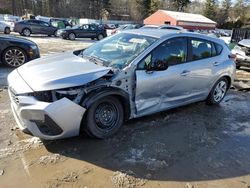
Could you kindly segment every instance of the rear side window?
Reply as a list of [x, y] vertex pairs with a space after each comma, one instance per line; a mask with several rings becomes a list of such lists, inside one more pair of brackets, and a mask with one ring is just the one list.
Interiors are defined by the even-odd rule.
[[221, 53], [223, 49], [222, 45], [215, 43], [214, 42], [216, 50], [216, 55], [222, 54]]
[[203, 40], [199, 39], [198, 39], [191, 39], [192, 56], [192, 60], [197, 60], [207, 58], [214, 56], [215, 51], [213, 50], [215, 50], [213, 46], [213, 43]]

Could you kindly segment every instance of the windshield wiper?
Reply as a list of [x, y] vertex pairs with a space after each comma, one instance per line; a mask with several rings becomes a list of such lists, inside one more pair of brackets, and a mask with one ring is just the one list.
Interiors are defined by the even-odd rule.
[[91, 55], [86, 55], [82, 54], [82, 58], [83, 57], [89, 58], [87, 59], [93, 62], [98, 65], [105, 66], [106, 66], [110, 63], [108, 61], [104, 59], [97, 56]]

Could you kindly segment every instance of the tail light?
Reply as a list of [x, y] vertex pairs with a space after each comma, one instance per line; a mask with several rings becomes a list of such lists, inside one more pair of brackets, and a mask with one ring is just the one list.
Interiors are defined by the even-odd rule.
[[236, 56], [237, 58], [236, 54], [229, 54], [228, 57], [233, 60], [236, 61]]
[[115, 34], [117, 31], [117, 29], [113, 29], [115, 30], [112, 30], [111, 34]]

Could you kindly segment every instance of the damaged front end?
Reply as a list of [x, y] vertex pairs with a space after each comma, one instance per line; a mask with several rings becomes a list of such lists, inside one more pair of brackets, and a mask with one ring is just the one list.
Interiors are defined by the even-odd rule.
[[241, 67], [242, 66], [250, 67], [250, 41], [249, 39], [245, 39], [241, 41], [233, 48], [235, 49], [232, 49], [232, 53], [236, 55], [236, 64], [237, 68]]
[[[29, 132], [33, 135], [46, 140], [52, 140], [65, 138], [79, 135], [81, 126], [82, 119], [86, 110], [82, 104], [83, 99], [87, 96], [88, 93], [98, 88], [107, 86], [109, 84], [109, 80], [112, 74], [108, 74], [98, 79], [86, 84], [82, 86], [78, 86], [61, 89], [41, 91], [32, 91], [32, 90], [27, 83], [23, 81], [22, 77], [18, 73], [18, 71], [14, 71], [8, 76], [9, 88], [9, 94], [11, 101], [11, 107], [16, 121], [20, 129], [25, 132]], [[19, 89], [18, 85], [15, 84], [15, 80], [19, 80], [19, 81], [24, 89]]]

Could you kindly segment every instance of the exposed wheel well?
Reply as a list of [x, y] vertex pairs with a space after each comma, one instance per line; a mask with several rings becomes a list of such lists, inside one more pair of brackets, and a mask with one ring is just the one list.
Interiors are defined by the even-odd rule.
[[90, 134], [86, 127], [86, 117], [88, 110], [93, 103], [98, 100], [104, 97], [111, 96], [115, 97], [121, 102], [124, 112], [124, 119], [125, 121], [129, 119], [130, 115], [130, 108], [129, 95], [125, 92], [122, 90], [114, 88], [108, 88], [102, 87], [102, 88], [95, 90], [91, 92], [84, 98], [82, 102], [82, 106], [86, 109], [86, 111], [83, 117], [81, 122], [80, 133], [84, 131], [87, 132], [88, 135], [92, 135]]
[[124, 110], [125, 120], [127, 120], [130, 116], [130, 104], [129, 95], [124, 91], [119, 89], [113, 88], [102, 88], [95, 90], [89, 93], [87, 97], [83, 100], [82, 105], [84, 107], [87, 109], [96, 101], [101, 98], [108, 96], [113, 96], [117, 98], [118, 98], [122, 105]]
[[228, 76], [224, 76], [221, 78], [225, 78], [228, 82], [228, 88], [226, 89], [230, 89], [231, 83], [232, 82], [230, 77]]

